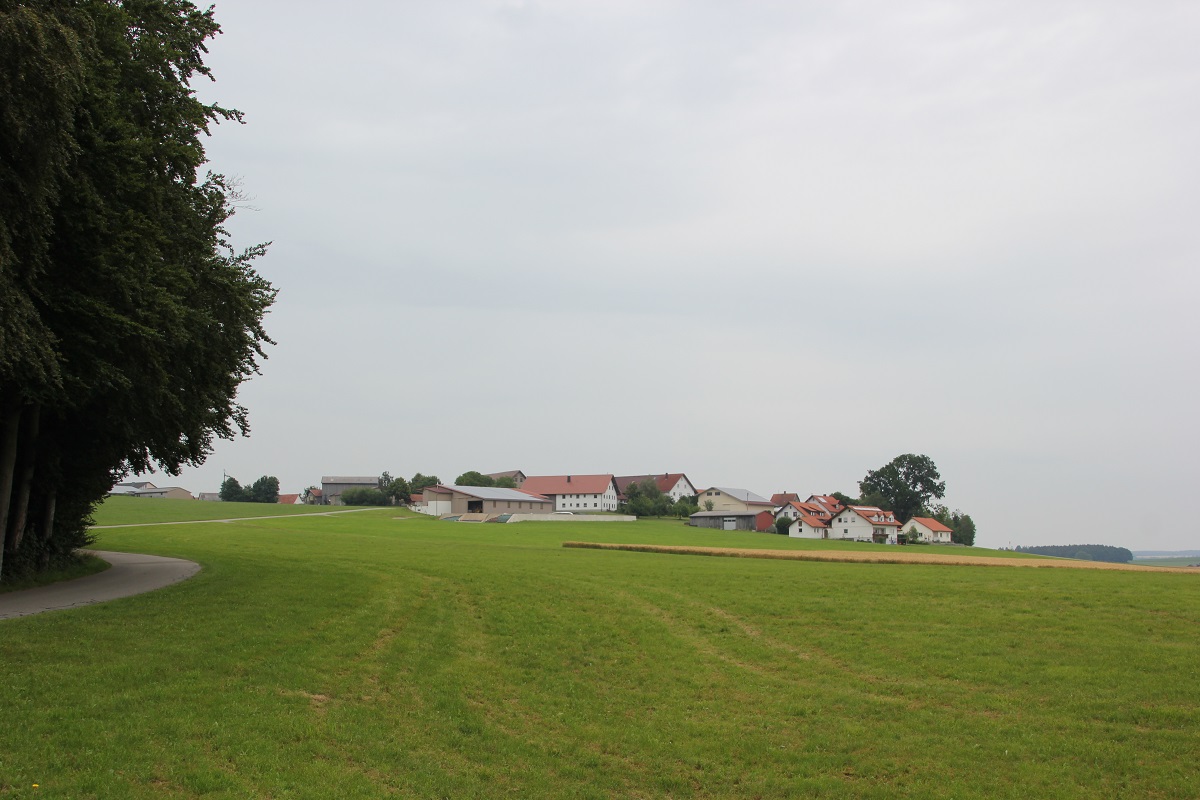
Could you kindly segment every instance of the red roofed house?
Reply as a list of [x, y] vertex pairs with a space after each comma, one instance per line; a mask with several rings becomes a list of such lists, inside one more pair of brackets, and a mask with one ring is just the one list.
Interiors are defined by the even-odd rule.
[[849, 506], [836, 514], [829, 523], [830, 531], [830, 538], [885, 543], [895, 543], [895, 538], [901, 526], [891, 511], [885, 511], [877, 507], [861, 506]]
[[785, 518], [793, 521], [789, 529], [788, 535], [794, 538], [807, 538], [818, 539], [829, 538], [829, 521], [833, 516], [821, 506], [814, 503], [803, 503], [796, 501], [791, 501], [776, 513], [776, 519]]
[[278, 496], [277, 503], [282, 504], [294, 505], [302, 503], [300, 494], [280, 494]]
[[784, 506], [793, 501], [800, 501], [799, 494], [787, 492], [772, 494], [771, 501], [776, 507]]
[[842, 503], [832, 496], [826, 495], [812, 495], [805, 502], [818, 505], [826, 510], [831, 515], [835, 515], [842, 511], [845, 507]]
[[929, 518], [914, 517], [904, 524], [900, 531], [916, 541], [935, 543], [951, 543], [953, 530], [935, 519]]
[[553, 501], [555, 511], [589, 512], [616, 511], [618, 507], [618, 494], [614, 477], [610, 474], [597, 475], [527, 476], [521, 487], [522, 491], [546, 497]]
[[653, 480], [660, 491], [671, 498], [672, 502], [676, 502], [683, 497], [692, 497], [696, 495], [696, 489], [684, 473], [664, 473], [655, 475], [619, 476], [614, 478], [619, 496], [624, 496], [627, 486], [632, 483], [641, 483], [648, 479]]

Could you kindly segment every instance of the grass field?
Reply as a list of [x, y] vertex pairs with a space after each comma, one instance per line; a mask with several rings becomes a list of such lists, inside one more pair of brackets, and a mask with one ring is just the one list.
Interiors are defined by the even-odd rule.
[[1186, 567], [1194, 565], [1200, 565], [1200, 556], [1194, 556], [1190, 557], [1143, 558], [1135, 558], [1131, 563], [1144, 566], [1181, 567]]
[[154, 593], [91, 607], [3, 622], [0, 699], [7, 721], [0, 735], [0, 796], [94, 798], [654, 797], [1193, 798], [1200, 795], [1200, 575], [702, 558], [560, 547], [564, 539], [737, 547], [823, 546], [769, 535], [695, 531], [674, 522], [489, 525], [443, 523], [384, 512], [100, 531], [100, 547], [193, 558], [205, 565], [198, 577]]
[[194, 521], [317, 513], [324, 513], [334, 510], [327, 506], [210, 502], [156, 498], [139, 498], [123, 496], [114, 496], [106, 499], [94, 515], [95, 524], [100, 526], [167, 522]]

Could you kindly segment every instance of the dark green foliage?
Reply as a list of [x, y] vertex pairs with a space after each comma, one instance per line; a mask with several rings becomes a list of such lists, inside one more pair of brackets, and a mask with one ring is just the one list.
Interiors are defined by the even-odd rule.
[[640, 482], [629, 484], [625, 490], [626, 499], [623, 508], [625, 513], [640, 517], [654, 516], [659, 517], [670, 515], [674, 510], [674, 506], [669, 497], [662, 492], [653, 478], [648, 478]]
[[411, 492], [409, 484], [404, 478], [394, 478], [386, 470], [378, 480], [378, 489], [389, 500], [389, 504], [408, 504], [411, 499]]
[[263, 475], [248, 487], [242, 487], [238, 481], [231, 476], [227, 476], [222, 483], [219, 494], [221, 501], [229, 502], [278, 503], [279, 491], [279, 482], [277, 478]]
[[514, 489], [518, 488], [516, 480], [511, 476], [502, 476], [495, 479], [493, 485], [498, 488], [509, 488]]
[[1016, 547], [1017, 552], [1064, 558], [1115, 563], [1129, 563], [1134, 559], [1131, 551], [1125, 548], [1106, 545], [1089, 545], [1080, 545]]
[[383, 492], [378, 489], [366, 487], [354, 487], [343, 492], [341, 496], [342, 504], [348, 506], [385, 506], [393, 504], [391, 498]]
[[859, 484], [861, 499], [877, 501], [863, 504], [877, 505], [894, 512], [898, 520], [903, 523], [915, 516], [935, 498], [944, 497], [945, 486], [934, 462], [927, 455], [903, 454], [877, 470], [869, 472]]
[[455, 479], [455, 485], [461, 486], [480, 487], [491, 487], [496, 484], [492, 478], [477, 471], [472, 470], [464, 473]]
[[189, 84], [195, 76], [210, 76], [202, 61], [206, 42], [220, 31], [211, 13], [182, 0], [79, 1], [0, 4], [0, 399], [0, 524], [7, 556], [32, 547], [45, 562], [85, 539], [89, 511], [119, 476], [158, 467], [170, 474], [204, 461], [215, 439], [248, 433], [246, 410], [234, 401], [238, 385], [254, 373], [268, 338], [261, 323], [276, 291], [249, 266], [265, 247], [234, 252], [223, 228], [239, 195], [220, 175], [197, 176], [205, 160], [200, 137], [215, 122], [240, 119], [239, 112], [198, 102]]
[[858, 505], [859, 503], [858, 498], [853, 498], [846, 494], [839, 492], [834, 492], [829, 495], [845, 506]]
[[679, 518], [686, 518], [699, 511], [698, 497], [693, 495], [685, 495], [677, 500], [672, 507], [672, 513]]
[[438, 485], [442, 482], [437, 476], [427, 476], [417, 472], [409, 482], [409, 489], [412, 494], [421, 494], [425, 488]]
[[246, 489], [244, 489], [236, 479], [231, 476], [226, 476], [222, 483], [219, 492], [220, 500], [226, 502], [247, 502], [249, 495]]
[[279, 497], [279, 482], [277, 478], [273, 476], [262, 476], [251, 485], [248, 489], [248, 501], [259, 503], [278, 503]]
[[783, 516], [776, 520], [774, 526], [777, 533], [781, 535], [789, 535], [789, 530], [794, 521], [790, 518]]
[[931, 509], [926, 511], [922, 516], [928, 516], [937, 520], [951, 529], [951, 540], [956, 543], [973, 546], [976, 538], [976, 528], [973, 519], [967, 514], [957, 509], [952, 512], [944, 506], [936, 505]]

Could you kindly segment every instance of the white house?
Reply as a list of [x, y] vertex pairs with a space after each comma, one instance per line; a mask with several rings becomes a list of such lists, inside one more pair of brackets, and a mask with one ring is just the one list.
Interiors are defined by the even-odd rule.
[[788, 529], [788, 535], [792, 538], [819, 539], [829, 538], [830, 532], [830, 522], [815, 514], [803, 513], [796, 517]]
[[594, 475], [527, 476], [521, 487], [522, 491], [546, 497], [553, 501], [555, 511], [589, 512], [617, 511], [618, 507], [618, 494], [614, 477], [610, 474]]
[[902, 526], [901, 532], [910, 537], [915, 536], [917, 541], [932, 543], [951, 543], [953, 530], [935, 519], [929, 518], [914, 517]]
[[892, 511], [885, 511], [877, 507], [859, 506], [848, 506], [833, 516], [829, 522], [830, 533], [829, 538], [884, 543], [895, 543], [897, 534], [901, 526]]

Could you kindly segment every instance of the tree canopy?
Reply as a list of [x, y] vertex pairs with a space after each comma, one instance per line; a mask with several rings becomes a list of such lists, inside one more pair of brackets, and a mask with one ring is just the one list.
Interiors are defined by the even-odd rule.
[[890, 462], [877, 470], [871, 471], [859, 482], [860, 497], [877, 501], [863, 504], [877, 505], [893, 512], [901, 523], [906, 522], [927, 507], [932, 499], [944, 497], [945, 484], [931, 458], [925, 455], [905, 454], [896, 457]]
[[461, 486], [478, 487], [491, 487], [495, 485], [495, 481], [490, 477], [477, 471], [472, 470], [464, 473], [456, 478], [455, 485]]
[[220, 174], [199, 175], [206, 158], [201, 138], [217, 122], [242, 119], [239, 111], [199, 102], [190, 84], [197, 77], [212, 78], [203, 61], [207, 41], [220, 33], [211, 9], [203, 12], [186, 0], [78, 1], [0, 4], [0, 367], [0, 529], [4, 537], [0, 575], [47, 565], [87, 541], [88, 514], [114, 482], [128, 473], [160, 468], [170, 474], [205, 461], [215, 439], [249, 433], [247, 410], [234, 400], [238, 386], [256, 371], [269, 339], [261, 320], [275, 299], [275, 289], [250, 267], [266, 245], [235, 252], [224, 229], [240, 197]]

